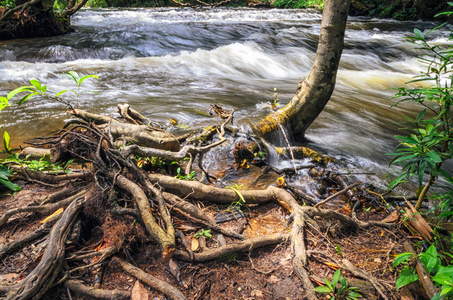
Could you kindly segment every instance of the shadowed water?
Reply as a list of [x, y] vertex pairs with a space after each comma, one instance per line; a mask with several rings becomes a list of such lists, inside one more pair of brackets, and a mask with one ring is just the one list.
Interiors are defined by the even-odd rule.
[[[101, 80], [85, 80], [84, 87], [88, 90], [97, 90], [100, 94], [84, 94], [80, 99], [80, 108], [98, 113], [113, 114], [117, 103], [127, 102], [154, 120], [167, 123], [170, 117], [193, 128], [217, 121], [207, 114], [211, 104], [215, 103], [236, 109], [235, 124], [245, 130], [255, 121], [269, 112], [264, 104], [273, 99], [274, 88], [278, 89], [280, 102], [284, 105], [291, 99], [298, 81], [308, 74], [313, 62], [320, 26], [321, 16], [317, 11], [304, 10], [200, 9], [120, 9], [84, 10], [73, 17], [76, 32], [60, 37], [21, 40], [0, 42], [0, 95], [28, 82], [29, 78], [36, 78], [48, 85], [52, 92], [72, 88], [70, 80], [60, 75], [71, 70], [85, 74], [97, 74]], [[390, 109], [394, 92], [388, 88], [402, 86], [420, 71], [421, 65], [414, 57], [418, 52], [413, 45], [403, 40], [415, 27], [424, 30], [433, 28], [436, 24], [431, 22], [406, 22], [350, 17], [335, 93], [327, 107], [308, 131], [307, 136], [314, 147], [338, 158], [351, 170], [376, 172], [382, 179], [390, 159], [383, 153], [392, 152], [396, 142], [393, 136], [401, 132], [395, 122], [402, 121], [401, 114], [414, 115], [416, 110], [410, 107]], [[17, 142], [58, 129], [68, 117], [63, 106], [44, 100], [33, 100], [23, 106], [10, 108], [0, 113], [0, 122]], [[446, 43], [448, 31], [439, 31], [434, 37], [438, 43]]]

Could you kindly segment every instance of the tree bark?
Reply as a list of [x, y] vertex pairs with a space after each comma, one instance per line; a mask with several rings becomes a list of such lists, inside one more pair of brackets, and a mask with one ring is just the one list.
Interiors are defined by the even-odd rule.
[[329, 101], [335, 86], [337, 72], [344, 44], [344, 36], [350, 0], [327, 0], [324, 9], [318, 46], [315, 61], [310, 74], [299, 82], [296, 93], [290, 102], [283, 108], [269, 115], [265, 118], [255, 127], [257, 132], [267, 138], [269, 138], [271, 133], [279, 129], [279, 123], [291, 131], [295, 140], [300, 141], [304, 139], [306, 129], [311, 125], [321, 112]]

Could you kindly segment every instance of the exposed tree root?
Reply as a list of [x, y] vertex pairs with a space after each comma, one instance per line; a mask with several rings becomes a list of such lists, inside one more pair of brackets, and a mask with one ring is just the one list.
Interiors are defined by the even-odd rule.
[[6, 224], [11, 217], [17, 214], [28, 212], [26, 213], [37, 212], [43, 214], [47, 214], [52, 213], [58, 209], [62, 207], [64, 207], [68, 205], [74, 201], [73, 197], [71, 197], [64, 200], [62, 200], [58, 202], [40, 206], [33, 206], [21, 207], [9, 210], [6, 212], [4, 214], [0, 219], [0, 227]]
[[178, 289], [172, 286], [166, 282], [152, 276], [144, 271], [117, 257], [113, 259], [127, 272], [141, 281], [145, 283], [151, 287], [161, 292], [167, 296], [171, 299], [178, 300], [182, 300], [187, 299]]
[[[8, 299], [40, 298], [53, 284], [61, 284], [75, 292], [103, 299], [118, 299], [130, 297], [131, 291], [107, 290], [90, 287], [81, 281], [66, 278], [70, 275], [82, 274], [86, 271], [99, 272], [99, 266], [105, 266], [115, 253], [123, 253], [132, 261], [133, 244], [150, 237], [158, 244], [160, 250], [156, 253], [169, 268], [180, 284], [180, 271], [172, 258], [190, 262], [204, 262], [228, 256], [237, 252], [247, 252], [262, 246], [280, 244], [289, 241], [292, 254], [292, 269], [300, 280], [307, 299], [317, 299], [310, 277], [309, 257], [322, 254], [309, 249], [310, 227], [322, 235], [318, 219], [336, 220], [344, 226], [354, 229], [376, 226], [391, 229], [396, 225], [375, 221], [360, 221], [354, 213], [342, 213], [335, 210], [316, 207], [344, 193], [357, 193], [352, 189], [360, 183], [343, 184], [343, 190], [327, 198], [314, 207], [301, 205], [295, 198], [292, 189], [284, 183], [261, 190], [216, 187], [196, 181], [184, 180], [139, 168], [135, 156], [146, 157], [150, 156], [177, 162], [190, 158], [186, 166], [186, 175], [191, 170], [196, 156], [199, 167], [207, 179], [212, 178], [202, 166], [203, 155], [226, 141], [224, 126], [233, 119], [233, 114], [218, 110], [223, 123], [215, 129], [218, 140], [206, 146], [173, 146], [174, 138], [126, 105], [118, 107], [123, 118], [134, 124], [128, 124], [113, 118], [97, 115], [75, 109], [69, 113], [93, 123], [75, 123], [53, 136], [35, 140], [34, 144], [50, 148], [44, 152], [30, 148], [27, 153], [35, 156], [57, 153], [58, 161], [76, 158], [83, 162], [89, 162], [90, 170], [74, 171], [70, 174], [58, 175], [30, 170], [13, 166], [13, 170], [26, 180], [54, 186], [74, 181], [78, 183], [35, 201], [35, 205], [8, 210], [0, 218], [0, 227], [6, 224], [9, 219], [20, 213], [53, 213], [59, 208], [68, 206], [63, 213], [49, 220], [34, 232], [3, 246], [0, 250], [0, 258], [49, 233], [49, 241], [41, 261], [24, 280], [12, 287], [0, 287], [0, 291], [9, 290]], [[206, 210], [189, 201], [193, 200], [224, 205], [238, 203], [257, 206], [274, 201], [279, 204], [291, 214], [289, 234], [282, 232], [250, 238], [219, 225]], [[186, 299], [185, 295], [176, 288], [115, 256], [115, 261], [128, 273], [172, 299]], [[359, 277], [371, 282], [382, 298], [386, 299], [386, 288], [377, 279], [352, 265], [348, 260], [344, 259], [339, 265]], [[195, 236], [191, 234], [200, 227], [182, 224], [181, 217], [186, 220], [217, 232], [218, 241], [207, 240], [206, 236]], [[143, 130], [148, 138], [154, 140], [145, 147], [134, 144], [117, 149], [113, 145], [123, 139], [141, 144], [140, 136]], [[83, 204], [84, 218], [72, 226]], [[85, 225], [85, 241], [79, 245], [80, 229]], [[186, 237], [200, 244], [197, 251], [188, 244]], [[309, 150], [292, 147], [303, 154]], [[131, 232], [140, 232], [141, 236], [130, 236]], [[100, 230], [89, 228], [94, 223]], [[100, 281], [96, 281], [95, 287], [100, 287]], [[178, 152], [163, 151], [170, 148]], [[322, 164], [327, 162], [319, 155]]]
[[9, 291], [6, 299], [28, 299], [33, 297], [38, 299], [50, 288], [60, 271], [62, 265], [65, 252], [65, 241], [70, 229], [85, 201], [85, 198], [73, 201], [64, 212], [61, 218], [52, 229], [49, 235], [49, 241], [47, 247], [39, 264], [32, 272]]
[[132, 296], [130, 291], [112, 290], [99, 289], [85, 285], [79, 280], [69, 279], [64, 282], [64, 286], [75, 292], [93, 297], [97, 299], [128, 299]]
[[[215, 248], [207, 249], [202, 252], [198, 253], [194, 253], [193, 261], [203, 262], [219, 258], [232, 253], [237, 252], [244, 252], [249, 251], [262, 246], [277, 244], [282, 243], [288, 240], [289, 235], [285, 234], [273, 234], [275, 235], [263, 236], [229, 244]], [[175, 253], [175, 257], [182, 260], [188, 261], [192, 261], [192, 259], [188, 253], [182, 251], [176, 250]]]
[[2, 259], [8, 254], [22, 247], [27, 244], [36, 240], [44, 236], [49, 233], [56, 221], [60, 219], [61, 215], [57, 215], [43, 224], [38, 229], [31, 233], [24, 236], [4, 245], [4, 246], [0, 248], [0, 259]]

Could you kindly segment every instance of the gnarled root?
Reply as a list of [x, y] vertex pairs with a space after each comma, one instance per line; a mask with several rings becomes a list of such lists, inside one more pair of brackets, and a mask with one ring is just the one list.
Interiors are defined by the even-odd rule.
[[75, 292], [93, 297], [97, 299], [128, 299], [132, 296], [130, 291], [112, 290], [99, 289], [85, 285], [79, 280], [69, 279], [64, 282], [64, 286]]
[[117, 257], [115, 257], [114, 260], [116, 262], [127, 272], [141, 281], [145, 283], [151, 287], [161, 292], [167, 296], [171, 299], [178, 300], [185, 300], [186, 298], [180, 291], [171, 285], [166, 282], [152, 276], [144, 271]]
[[60, 271], [63, 262], [65, 251], [65, 244], [66, 238], [76, 218], [86, 199], [82, 198], [72, 202], [64, 212], [60, 220], [55, 225], [50, 232], [48, 244], [41, 260], [37, 267], [24, 279], [10, 290], [6, 299], [10, 300], [17, 299], [29, 299], [33, 297], [38, 299], [50, 288]]

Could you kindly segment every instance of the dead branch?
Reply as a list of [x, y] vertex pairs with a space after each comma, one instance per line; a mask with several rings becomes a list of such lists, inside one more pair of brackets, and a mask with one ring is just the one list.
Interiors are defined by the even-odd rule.
[[128, 142], [138, 145], [143, 145], [147, 147], [173, 151], [180, 151], [180, 146], [178, 141], [172, 133], [160, 130], [156, 130], [146, 125], [142, 125], [122, 123], [113, 118], [89, 113], [85, 111], [77, 109], [74, 109], [67, 112], [88, 122], [93, 122], [99, 125], [99, 127], [106, 135], [111, 134], [115, 140], [122, 144], [122, 140], [124, 139]]
[[317, 203], [314, 207], [318, 207], [335, 198], [341, 195], [354, 188], [360, 184], [360, 182], [357, 182], [353, 184], [348, 186], [336, 193], [321, 201]]
[[110, 290], [100, 289], [92, 287], [85, 285], [79, 280], [70, 279], [64, 282], [64, 286], [75, 292], [93, 297], [97, 299], [128, 299], [132, 296], [130, 291], [114, 290]]
[[121, 259], [117, 257], [114, 257], [114, 261], [118, 263], [124, 270], [141, 281], [164, 294], [170, 298], [176, 300], [185, 300], [186, 298], [180, 291], [171, 285], [166, 282], [152, 276], [144, 271]]
[[82, 170], [78, 171], [74, 171], [69, 174], [57, 175], [59, 174], [53, 174], [49, 172], [33, 171], [26, 168], [17, 167], [12, 165], [11, 169], [15, 171], [19, 176], [25, 180], [47, 183], [48, 184], [57, 184], [66, 181], [83, 180], [87, 179], [92, 175], [90, 171]]

